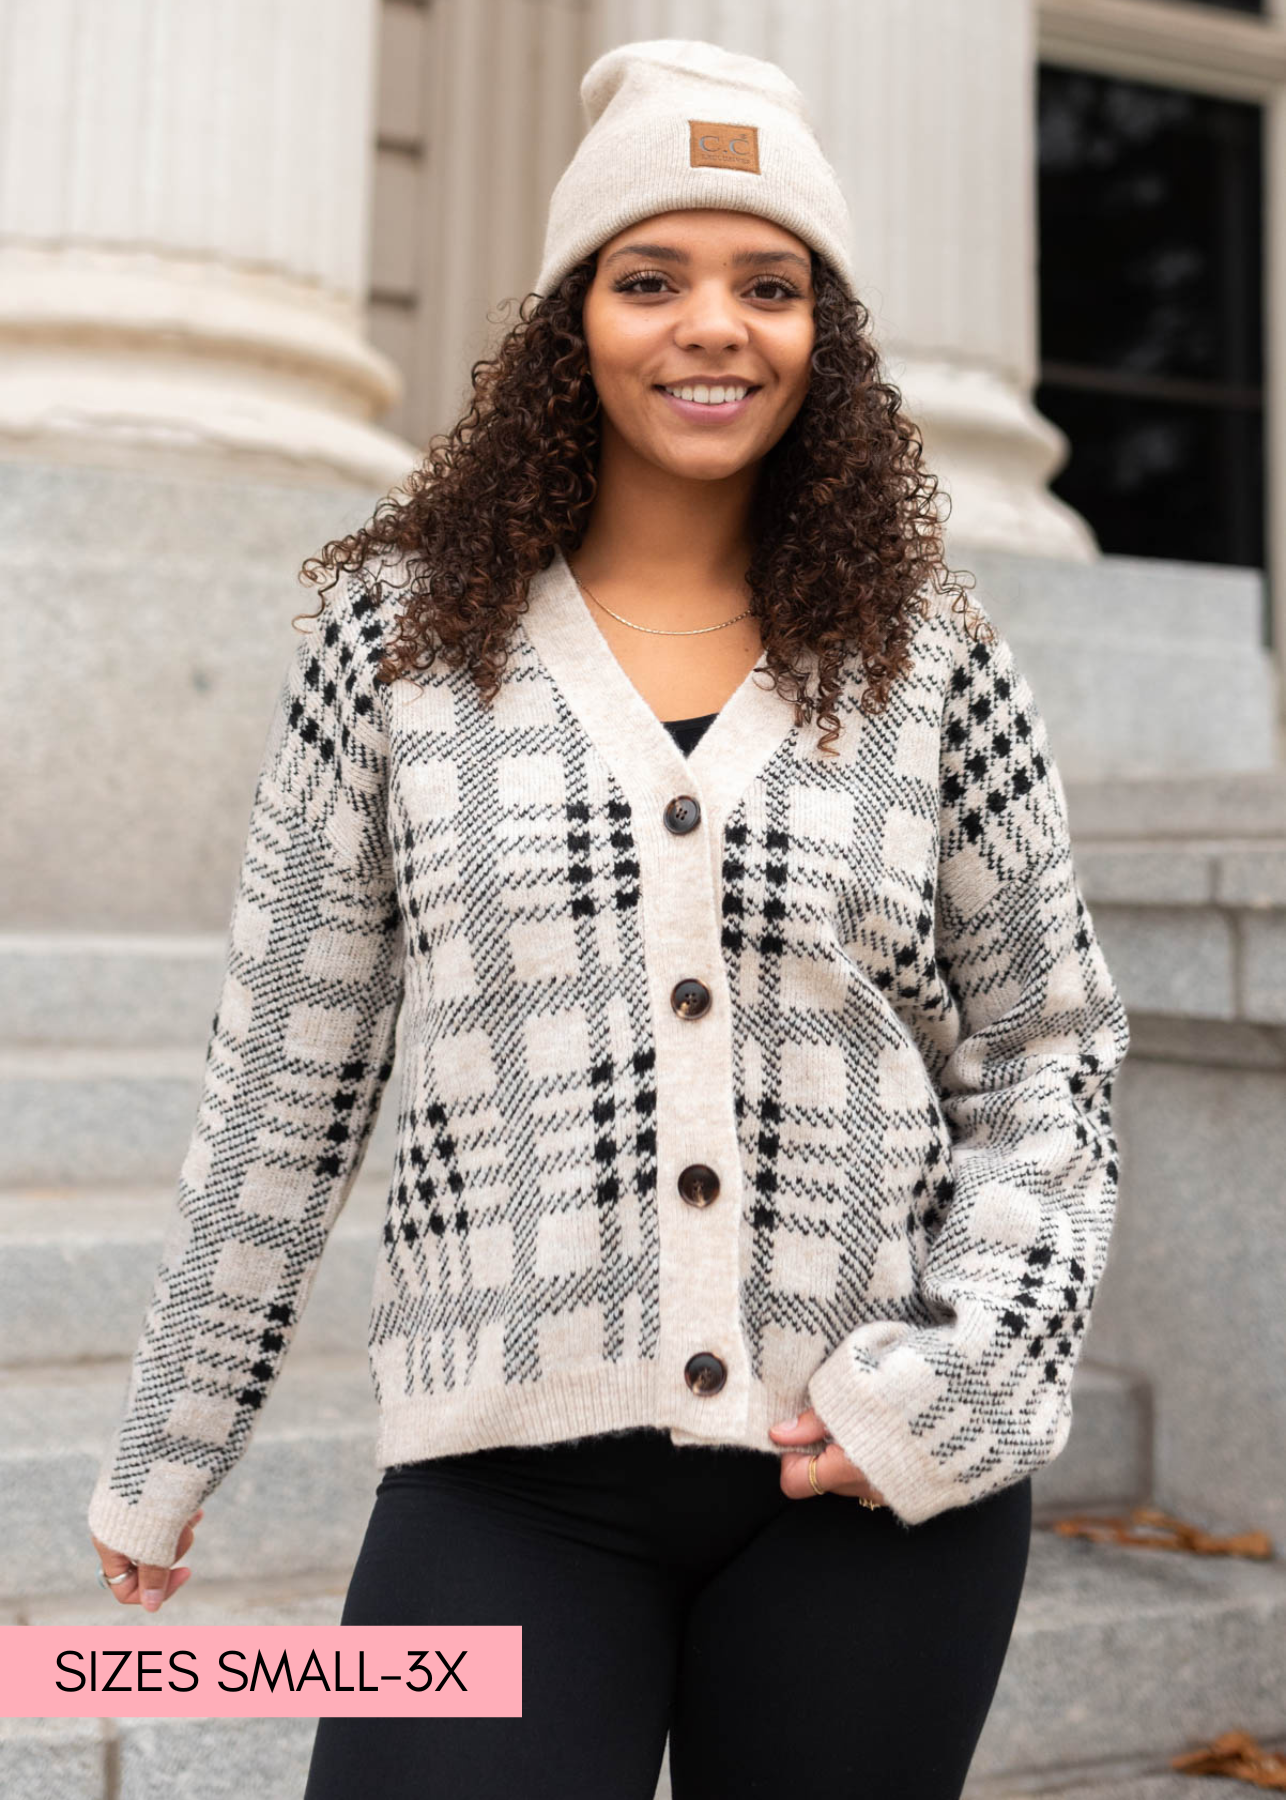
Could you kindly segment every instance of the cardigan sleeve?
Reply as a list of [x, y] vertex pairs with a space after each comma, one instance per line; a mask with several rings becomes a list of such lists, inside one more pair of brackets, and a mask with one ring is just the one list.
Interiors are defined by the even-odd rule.
[[253, 798], [198, 1108], [134, 1358], [123, 1413], [91, 1496], [87, 1520], [95, 1537], [140, 1563], [171, 1564], [185, 1520], [241, 1457], [296, 1332], [323, 1249], [359, 1169], [391, 1065], [402, 992], [402, 930], [387, 835], [386, 748], [381, 689], [371, 678], [382, 651], [374, 606], [356, 578], [340, 579], [320, 616], [302, 633], [281, 685]]
[[871, 1320], [851, 1330], [813, 1374], [807, 1392], [826, 1428], [907, 1526], [1011, 1485], [1059, 1455], [1072, 1428], [1071, 1387], [1113, 1228], [1120, 1165], [1111, 1122], [1113, 1080], [1129, 1046], [1128, 1022], [1074, 870], [1064, 789], [1034, 697], [1002, 635], [987, 643], [958, 632], [942, 718], [936, 953], [948, 1004], [925, 1038], [950, 1143], [950, 1168], [928, 1213], [919, 1293], [931, 1321]]

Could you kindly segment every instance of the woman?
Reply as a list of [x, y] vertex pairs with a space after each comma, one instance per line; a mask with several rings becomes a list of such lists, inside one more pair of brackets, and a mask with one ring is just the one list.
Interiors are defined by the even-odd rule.
[[307, 1797], [418, 1794], [436, 1781], [477, 1794], [652, 1796], [668, 1733], [675, 1799], [790, 1791], [958, 1797], [998, 1682], [1027, 1566], [1033, 1472], [1061, 1451], [1071, 1425], [1070, 1385], [1112, 1228], [1118, 1172], [1109, 1101], [1128, 1026], [1073, 873], [1063, 791], [1030, 690], [982, 609], [943, 603], [932, 480], [869, 342], [848, 259], [844, 203], [791, 84], [775, 66], [699, 43], [656, 41], [610, 51], [582, 84], [590, 127], [553, 197], [538, 298], [476, 377], [473, 409], [372, 523], [307, 567], [346, 577], [292, 664], [257, 791], [206, 1086], [121, 1428], [89, 1511], [103, 1572], [124, 1604], [177, 1591], [202, 1501], [245, 1449], [366, 1146], [401, 1010], [406, 1068], [369, 1339], [383, 1471], [343, 1621], [523, 1625], [525, 1698], [520, 1720], [321, 1720]]

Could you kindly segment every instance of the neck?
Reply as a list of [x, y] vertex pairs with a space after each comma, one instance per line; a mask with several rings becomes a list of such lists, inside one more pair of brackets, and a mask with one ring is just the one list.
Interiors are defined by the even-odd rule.
[[715, 613], [729, 594], [741, 595], [752, 550], [750, 515], [758, 468], [753, 464], [724, 479], [704, 481], [681, 478], [637, 456], [614, 432], [605, 431], [593, 510], [580, 546], [571, 559], [578, 574], [589, 586], [621, 584], [633, 592], [652, 592], [674, 601], [687, 597], [698, 603], [703, 595], [716, 602]]

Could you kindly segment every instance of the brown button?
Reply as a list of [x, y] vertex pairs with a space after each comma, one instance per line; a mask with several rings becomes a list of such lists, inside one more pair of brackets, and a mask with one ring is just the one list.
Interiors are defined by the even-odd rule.
[[681, 1018], [688, 1019], [700, 1017], [709, 1010], [711, 1002], [710, 990], [697, 979], [686, 979], [678, 982], [672, 990], [671, 999], [672, 1008]]
[[685, 1167], [678, 1176], [678, 1188], [683, 1199], [691, 1205], [703, 1208], [711, 1204], [717, 1197], [720, 1190], [719, 1178], [714, 1170], [703, 1164], [693, 1164]]
[[693, 830], [699, 822], [701, 814], [699, 802], [693, 796], [681, 795], [671, 799], [664, 810], [663, 817], [666, 827], [675, 835], [683, 835]]
[[691, 1356], [685, 1366], [685, 1378], [691, 1390], [698, 1395], [715, 1394], [725, 1385], [727, 1373], [725, 1364], [719, 1357], [707, 1352], [701, 1352]]

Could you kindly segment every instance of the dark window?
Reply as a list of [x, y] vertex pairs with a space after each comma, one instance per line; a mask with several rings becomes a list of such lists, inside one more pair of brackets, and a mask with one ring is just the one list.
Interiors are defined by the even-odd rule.
[[1051, 486], [1088, 520], [1104, 552], [1257, 567], [1265, 564], [1263, 333], [1262, 113], [1259, 105], [1044, 65], [1039, 76], [1040, 365], [1036, 404], [1070, 439], [1069, 461]]

